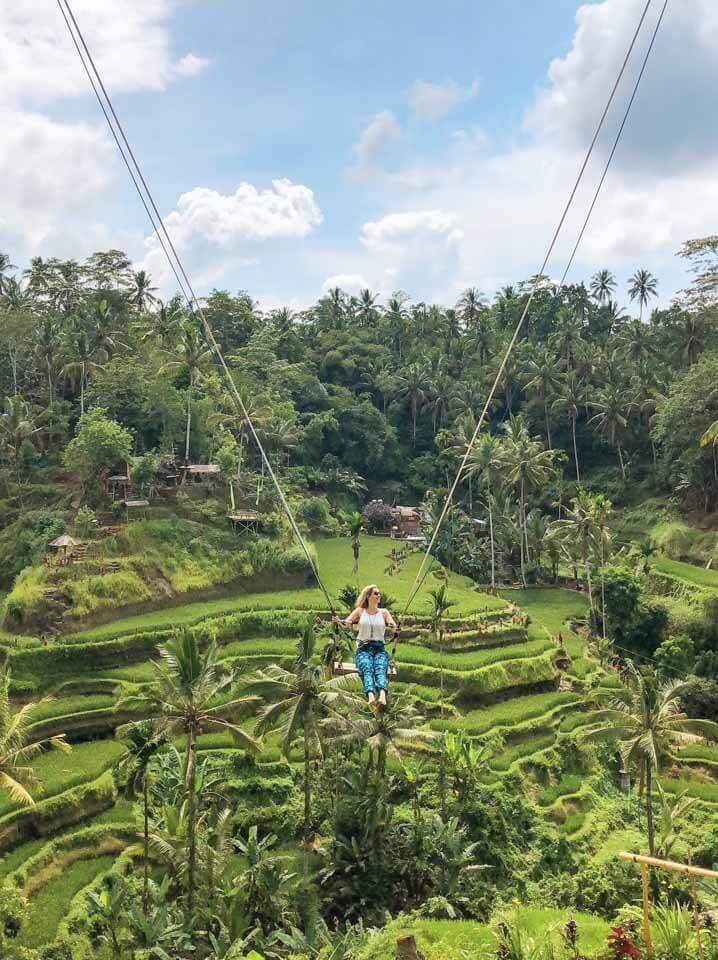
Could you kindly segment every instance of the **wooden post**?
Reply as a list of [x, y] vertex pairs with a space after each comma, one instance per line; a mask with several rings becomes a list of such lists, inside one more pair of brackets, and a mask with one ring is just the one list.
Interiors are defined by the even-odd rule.
[[396, 960], [425, 960], [424, 955], [418, 950], [414, 935], [406, 935], [397, 939], [396, 946]]
[[653, 954], [653, 949], [650, 930], [649, 915], [649, 876], [647, 864], [641, 863], [643, 912], [643, 938], [649, 955]]
[[698, 911], [698, 907], [696, 883], [695, 877], [691, 877], [691, 889], [690, 889], [693, 908], [694, 921], [698, 951], [700, 956], [703, 957], [703, 947], [701, 935], [701, 929], [700, 916]]

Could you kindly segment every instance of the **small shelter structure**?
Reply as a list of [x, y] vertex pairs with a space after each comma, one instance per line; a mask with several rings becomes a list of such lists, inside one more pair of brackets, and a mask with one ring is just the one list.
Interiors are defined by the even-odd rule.
[[397, 506], [393, 508], [394, 512], [394, 522], [390, 531], [392, 538], [407, 539], [422, 539], [421, 522], [421, 516], [418, 508], [410, 506]]
[[146, 499], [123, 499], [122, 503], [125, 508], [128, 521], [131, 509], [134, 512], [142, 510], [144, 512], [149, 505], [149, 501]]
[[216, 464], [189, 464], [183, 470], [181, 483], [194, 483], [201, 484], [209, 481], [220, 474], [220, 467]]
[[236, 533], [242, 533], [251, 531], [258, 532], [261, 523], [260, 516], [256, 511], [244, 510], [235, 510], [227, 515]]
[[63, 534], [51, 542], [49, 546], [58, 551], [58, 561], [62, 566], [70, 562], [74, 548], [80, 545], [80, 541], [75, 540], [71, 535]]

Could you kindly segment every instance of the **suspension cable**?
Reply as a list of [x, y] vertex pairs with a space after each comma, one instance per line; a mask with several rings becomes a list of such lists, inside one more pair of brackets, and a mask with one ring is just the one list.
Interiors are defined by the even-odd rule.
[[[500, 381], [518, 338], [546, 268], [575, 197], [636, 44], [652, 2], [647, 0], [616, 79], [596, 128], [592, 139], [541, 266], [533, 282], [529, 297], [505, 353], [473, 433], [433, 531], [429, 545], [418, 570], [403, 613], [406, 614], [429, 573], [431, 568], [428, 563], [445, 519], [452, 504], [455, 493], [463, 477], [469, 457], [483, 426]], [[616, 141], [590, 211], [592, 211], [618, 145]], [[627, 114], [621, 127], [621, 133], [627, 119]], [[658, 23], [660, 27], [665, 6]], [[639, 81], [645, 68], [646, 57]], [[649, 56], [653, 45], [653, 40], [649, 49]], [[631, 101], [635, 98], [636, 88]]]
[[[335, 614], [334, 603], [320, 576], [318, 567], [302, 535], [292, 511], [224, 358], [223, 354], [174, 244], [168, 232], [140, 166], [127, 138], [120, 120], [68, 0], [57, 0], [61, 13], [110, 130], [154, 231], [191, 313], [199, 317], [207, 339], [221, 366], [236, 408], [248, 426], [266, 468], [272, 480], [296, 538], [332, 613]], [[118, 130], [116, 131], [110, 118], [110, 113]]]

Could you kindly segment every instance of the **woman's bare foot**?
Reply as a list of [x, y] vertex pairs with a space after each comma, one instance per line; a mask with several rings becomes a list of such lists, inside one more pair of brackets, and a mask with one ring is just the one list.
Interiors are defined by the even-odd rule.
[[367, 699], [370, 706], [375, 704], [376, 703], [375, 696], [373, 692], [369, 692], [368, 695]]
[[379, 694], [379, 704], [383, 706], [386, 706], [387, 702], [386, 695], [386, 690], [382, 689]]

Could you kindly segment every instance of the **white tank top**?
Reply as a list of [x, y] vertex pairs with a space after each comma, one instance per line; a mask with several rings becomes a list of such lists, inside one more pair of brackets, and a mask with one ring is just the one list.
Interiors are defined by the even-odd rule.
[[370, 614], [367, 609], [363, 609], [358, 624], [358, 631], [356, 642], [358, 647], [371, 642], [384, 642], [386, 627], [383, 613], [381, 609], [374, 615]]

